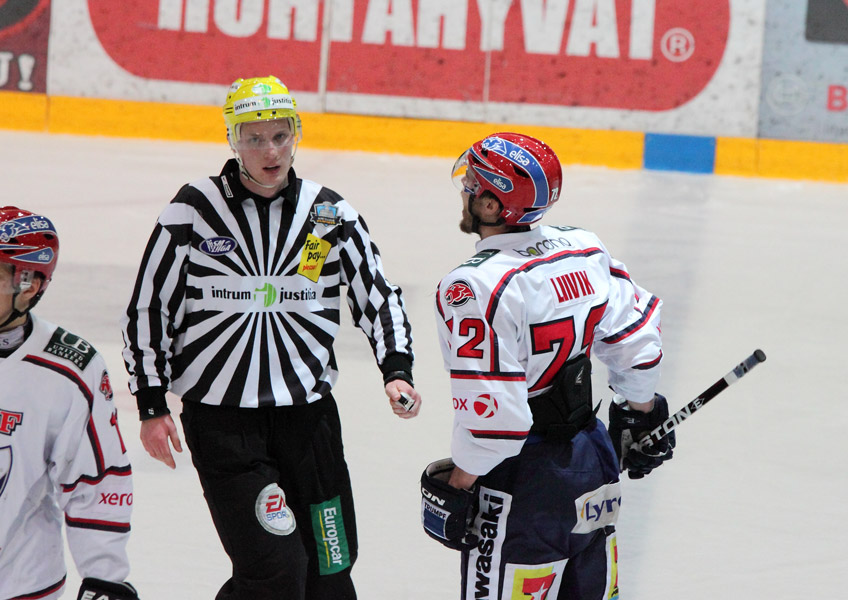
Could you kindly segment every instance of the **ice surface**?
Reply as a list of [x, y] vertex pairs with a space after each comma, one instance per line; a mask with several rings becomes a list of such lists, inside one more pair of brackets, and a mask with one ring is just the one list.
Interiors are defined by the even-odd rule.
[[[842, 382], [848, 335], [844, 306], [848, 260], [848, 185], [568, 167], [563, 198], [544, 221], [593, 229], [641, 285], [663, 298], [664, 363], [661, 390], [676, 410], [760, 347], [769, 358], [680, 428], [675, 460], [643, 481], [625, 481], [619, 538], [621, 598], [660, 600], [734, 598], [781, 600], [843, 596], [846, 561], [843, 548], [848, 518], [845, 430], [848, 418]], [[217, 173], [229, 154], [227, 146], [0, 132], [0, 160], [4, 184], [2, 202], [47, 214], [59, 229], [62, 247], [56, 277], [36, 312], [92, 341], [108, 362], [136, 480], [130, 578], [145, 599], [211, 599], [229, 574], [229, 563], [215, 535], [187, 449], [173, 472], [147, 456], [138, 440], [138, 424], [120, 356], [122, 344], [118, 319], [129, 297], [141, 253], [159, 212], [185, 182]], [[336, 347], [341, 373], [337, 391], [358, 512], [361, 554], [353, 573], [362, 600], [458, 598], [458, 555], [431, 541], [420, 528], [418, 478], [426, 463], [448, 455], [452, 404], [436, 341], [432, 303], [437, 280], [473, 253], [473, 239], [457, 230], [461, 202], [449, 179], [450, 160], [299, 149], [297, 173], [339, 191], [365, 216], [391, 279], [403, 288], [415, 337], [417, 387], [424, 397], [421, 417], [405, 422], [391, 415], [367, 341], [346, 316]], [[603, 366], [595, 364], [595, 398], [609, 401]], [[74, 597], [79, 581], [69, 558], [68, 597]]]

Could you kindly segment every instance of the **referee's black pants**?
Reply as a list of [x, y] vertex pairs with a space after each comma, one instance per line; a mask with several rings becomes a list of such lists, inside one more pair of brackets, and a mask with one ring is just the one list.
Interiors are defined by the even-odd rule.
[[[185, 401], [181, 418], [186, 439], [218, 535], [233, 564], [232, 576], [219, 591], [215, 600], [354, 600], [356, 596], [350, 574], [358, 549], [354, 509], [349, 473], [344, 459], [338, 410], [333, 398], [328, 396], [321, 400], [304, 406], [245, 408], [207, 405]], [[278, 485], [291, 512], [281, 511], [286, 525], [281, 531], [268, 524], [266, 511], [281, 494], [274, 494], [269, 503], [267, 491]]]

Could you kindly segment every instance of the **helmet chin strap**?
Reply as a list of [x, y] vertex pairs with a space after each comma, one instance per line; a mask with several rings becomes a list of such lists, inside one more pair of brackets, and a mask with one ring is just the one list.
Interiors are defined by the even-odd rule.
[[17, 319], [25, 315], [29, 312], [29, 309], [23, 312], [17, 310], [14, 307], [10, 315], [0, 326], [0, 330], [7, 325]]
[[[239, 153], [236, 149], [231, 146], [239, 166], [240, 173], [246, 178], [254, 184], [263, 188], [271, 190], [278, 188], [277, 184], [268, 185], [260, 182], [249, 173], [243, 163]], [[290, 166], [294, 161], [294, 153], [293, 151]]]
[[[33, 296], [28, 305], [23, 311], [17, 309], [16, 306], [17, 299], [22, 290], [22, 286], [30, 287], [33, 277], [31, 271], [23, 270], [21, 274], [21, 279], [23, 283], [16, 285], [12, 295], [12, 309], [9, 317], [0, 324], [0, 329], [17, 319], [28, 314], [41, 298], [44, 290], [42, 285], [41, 289]], [[14, 278], [14, 269], [13, 276]]]
[[18, 310], [16, 307], [16, 301], [20, 293], [20, 290], [17, 291], [12, 294], [12, 309], [9, 317], [4, 321], [0, 325], [0, 330], [8, 324], [29, 313], [33, 306], [34, 306], [35, 302], [31, 302], [29, 306], [23, 311]]

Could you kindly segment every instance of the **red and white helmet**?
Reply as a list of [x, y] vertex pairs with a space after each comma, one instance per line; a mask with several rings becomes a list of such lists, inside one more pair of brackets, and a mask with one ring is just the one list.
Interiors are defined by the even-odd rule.
[[506, 132], [493, 134], [474, 144], [457, 160], [453, 170], [454, 182], [466, 175], [467, 168], [471, 170], [479, 188], [469, 192], [476, 194], [489, 190], [504, 206], [500, 217], [506, 225], [529, 225], [539, 220], [559, 198], [562, 179], [561, 165], [554, 151], [545, 143], [527, 135]]
[[0, 207], [0, 262], [14, 266], [14, 275], [13, 284], [16, 292], [29, 287], [35, 274], [40, 274], [43, 278], [39, 295], [33, 300], [32, 305], [39, 298], [49, 283], [57, 263], [59, 243], [57, 232], [51, 221], [45, 217], [13, 206]]

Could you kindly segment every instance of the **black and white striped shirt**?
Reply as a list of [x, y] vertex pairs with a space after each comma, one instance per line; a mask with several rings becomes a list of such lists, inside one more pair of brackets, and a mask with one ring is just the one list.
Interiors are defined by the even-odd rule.
[[412, 361], [411, 332], [400, 289], [385, 278], [379, 252], [359, 214], [335, 192], [289, 172], [290, 185], [275, 199], [256, 197], [240, 183], [236, 160], [229, 160], [220, 175], [185, 185], [161, 214], [144, 253], [130, 304], [122, 321], [125, 342], [124, 357], [133, 394], [148, 388], [170, 389], [184, 400], [243, 407], [280, 406], [313, 402], [327, 395], [339, 376], [332, 347], [340, 322], [341, 285], [347, 286], [347, 302], [356, 325], [368, 336], [377, 362], [385, 372], [398, 357], [408, 367]]

